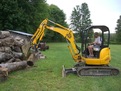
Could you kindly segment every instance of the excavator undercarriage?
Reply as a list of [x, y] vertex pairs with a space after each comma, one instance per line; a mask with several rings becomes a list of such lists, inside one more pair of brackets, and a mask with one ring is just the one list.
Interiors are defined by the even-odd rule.
[[90, 65], [92, 66], [86, 65], [85, 66], [83, 62], [83, 65], [77, 64], [72, 68], [70, 68], [66, 69], [63, 65], [62, 73], [62, 77], [66, 77], [67, 75], [71, 73], [75, 74], [79, 76], [114, 76], [119, 74], [119, 70], [118, 69], [107, 65], [108, 66], [102, 66], [104, 65], [100, 66], [94, 66]]

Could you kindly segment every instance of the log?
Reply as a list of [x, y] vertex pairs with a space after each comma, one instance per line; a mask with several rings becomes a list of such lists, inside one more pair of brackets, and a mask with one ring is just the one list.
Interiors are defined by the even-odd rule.
[[2, 82], [6, 80], [7, 80], [8, 74], [8, 69], [3, 67], [0, 67], [0, 82]]
[[17, 58], [16, 57], [15, 62], [18, 62], [23, 61], [21, 59]]
[[24, 69], [28, 66], [33, 66], [33, 62], [29, 61], [23, 61], [19, 62], [15, 62], [11, 63], [0, 64], [0, 67], [5, 68], [9, 69], [8, 70], [8, 73], [11, 72], [19, 70]]
[[8, 38], [0, 39], [0, 46], [9, 46], [9, 47], [14, 45], [14, 38], [12, 37], [6, 37]]
[[12, 51], [10, 47], [0, 47], [0, 52], [4, 52], [9, 53]]
[[7, 38], [5, 37], [10, 37], [10, 32], [8, 31], [0, 31], [0, 39]]
[[15, 58], [14, 57], [10, 59], [6, 62], [8, 63], [15, 62]]
[[0, 63], [3, 62], [5, 62], [13, 57], [13, 55], [8, 53], [0, 52]]
[[22, 59], [23, 57], [23, 53], [19, 52], [12, 52], [14, 57], [17, 58], [18, 58]]
[[20, 47], [24, 45], [25, 41], [25, 40], [19, 37], [16, 37], [14, 40], [14, 45], [19, 46]]
[[21, 47], [15, 45], [11, 47], [11, 50], [17, 52], [22, 52], [22, 51]]

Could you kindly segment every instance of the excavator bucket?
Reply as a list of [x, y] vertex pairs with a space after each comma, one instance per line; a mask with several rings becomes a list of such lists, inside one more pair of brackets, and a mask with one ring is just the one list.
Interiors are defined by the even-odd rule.
[[34, 51], [34, 49], [32, 49], [30, 44], [31, 43], [27, 42], [22, 46], [22, 50], [24, 54], [24, 58], [28, 61], [34, 61], [45, 58], [45, 56], [41, 54], [42, 53], [38, 50], [40, 49], [35, 49], [38, 51]]
[[28, 57], [28, 51], [29, 53], [30, 47], [31, 47], [29, 42], [28, 42], [24, 43], [24, 45], [22, 47], [22, 51], [24, 54], [25, 58]]

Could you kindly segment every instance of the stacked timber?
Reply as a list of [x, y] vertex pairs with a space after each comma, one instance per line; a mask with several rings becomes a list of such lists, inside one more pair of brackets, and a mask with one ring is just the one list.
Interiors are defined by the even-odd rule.
[[30, 66], [34, 65], [32, 64], [34, 63], [27, 61], [24, 60], [24, 55], [22, 51], [22, 47], [24, 43], [24, 39], [23, 39], [19, 37], [13, 37], [10, 33], [9, 31], [0, 31], [0, 80], [7, 77], [9, 72], [11, 72], [17, 70], [23, 69], [27, 67], [28, 65]]
[[21, 38], [20, 36], [14, 37], [11, 35], [9, 31], [0, 31], [0, 82], [2, 77], [3, 81], [8, 76], [8, 72], [9, 74], [10, 72], [26, 68], [28, 66], [33, 66], [34, 63], [32, 63], [36, 60], [45, 58], [45, 56], [41, 54], [41, 52], [40, 51], [34, 52], [33, 50], [31, 54], [30, 52], [28, 56], [28, 52], [27, 54], [28, 50], [30, 47], [29, 43], [24, 43], [26, 42], [25, 39]]
[[23, 42], [24, 44], [24, 39], [18, 38], [14, 38], [11, 36], [9, 31], [0, 31], [0, 63], [7, 63], [5, 62], [9, 63], [12, 62], [21, 61], [23, 57], [23, 54], [21, 49]]

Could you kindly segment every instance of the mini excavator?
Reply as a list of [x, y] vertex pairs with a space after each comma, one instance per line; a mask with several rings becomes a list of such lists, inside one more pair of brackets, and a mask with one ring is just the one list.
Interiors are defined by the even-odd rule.
[[[37, 50], [38, 43], [41, 41], [44, 35], [45, 30], [50, 30], [58, 33], [64, 37], [67, 41], [68, 43], [68, 47], [72, 56], [72, 57], [76, 63], [73, 68], [65, 68], [64, 65], [62, 71], [62, 75], [64, 78], [67, 74], [72, 73], [77, 74], [79, 76], [106, 76], [117, 75], [119, 74], [119, 70], [116, 68], [109, 66], [110, 61], [111, 59], [109, 43], [110, 37], [110, 32], [108, 27], [106, 26], [91, 26], [86, 29], [82, 31], [81, 40], [82, 38], [81, 48], [79, 48], [76, 44], [74, 36], [73, 31], [68, 28], [65, 27], [48, 19], [46, 19], [42, 21], [42, 22], [39, 26], [39, 27], [34, 34], [31, 39], [31, 47], [35, 49], [33, 50]], [[92, 29], [99, 29], [101, 30], [101, 34], [102, 42], [99, 50], [94, 51], [94, 57], [92, 58], [88, 57], [89, 54], [87, 50], [88, 42], [87, 44], [88, 38], [88, 34], [90, 30], [94, 30]], [[105, 38], [105, 31], [107, 36], [108, 36], [106, 40]], [[49, 26], [49, 25], [51, 23], [55, 26]]]

